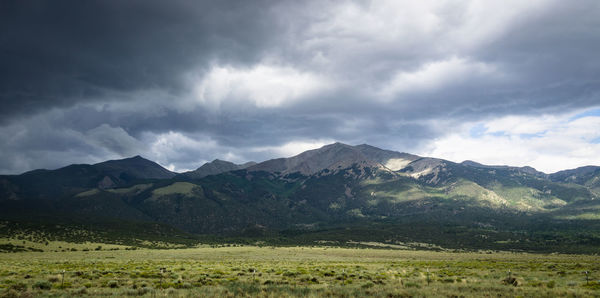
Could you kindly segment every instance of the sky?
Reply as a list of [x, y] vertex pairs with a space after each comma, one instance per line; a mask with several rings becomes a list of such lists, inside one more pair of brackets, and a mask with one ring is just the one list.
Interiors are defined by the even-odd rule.
[[400, 0], [362, 1], [166, 1], [144, 0], [118, 1], [35, 1], [5, 0], [0, 6], [0, 174], [16, 174], [38, 168], [54, 169], [73, 163], [92, 163], [140, 155], [175, 171], [187, 171], [217, 158], [238, 163], [290, 156], [337, 141], [353, 145], [365, 143], [382, 148], [457, 161], [472, 160], [486, 164], [527, 165], [548, 173], [586, 165], [600, 165], [600, 0], [406, 1]]

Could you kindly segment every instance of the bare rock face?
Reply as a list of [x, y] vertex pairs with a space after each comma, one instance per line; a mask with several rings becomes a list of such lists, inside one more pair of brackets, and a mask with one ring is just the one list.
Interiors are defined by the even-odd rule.
[[293, 157], [287, 158], [281, 158], [269, 160], [248, 168], [249, 171], [264, 171], [283, 174], [282, 175], [298, 172], [304, 175], [312, 175], [326, 169], [331, 170], [350, 168], [353, 164], [368, 163], [373, 166], [379, 166], [379, 164], [369, 159], [359, 150], [352, 146], [339, 143], [335, 143], [321, 148], [307, 151]]
[[414, 178], [418, 179], [424, 177], [428, 177], [426, 182], [430, 184], [437, 184], [439, 181], [439, 174], [444, 171], [448, 161], [434, 158], [421, 158], [414, 161], [407, 165], [405, 172]]
[[340, 169], [345, 169], [357, 165], [362, 168], [367, 167], [378, 168], [387, 170], [396, 171], [403, 168], [413, 161], [418, 159], [419, 157], [415, 155], [380, 149], [366, 144], [354, 146], [338, 143], [334, 143], [318, 149], [310, 150], [289, 158], [272, 159], [247, 168], [250, 171], [266, 171], [283, 175], [297, 172], [306, 175], [312, 175], [324, 170], [329, 170], [334, 172]]
[[372, 146], [365, 144], [353, 146], [358, 150], [364, 155], [371, 160], [379, 163], [383, 165], [387, 168], [393, 171], [399, 170], [407, 166], [411, 162], [416, 160], [420, 158], [419, 156], [411, 154], [393, 151], [389, 150], [385, 150]]

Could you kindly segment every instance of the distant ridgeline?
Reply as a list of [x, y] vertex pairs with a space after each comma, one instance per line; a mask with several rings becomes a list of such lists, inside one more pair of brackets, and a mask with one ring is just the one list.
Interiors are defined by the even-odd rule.
[[366, 242], [384, 243], [391, 246], [426, 248], [516, 250], [598, 253], [600, 248], [600, 167], [591, 166], [549, 174], [539, 172], [530, 167], [490, 166], [470, 161], [459, 163], [385, 150], [367, 145], [352, 146], [336, 143], [290, 157], [240, 165], [218, 160], [208, 163], [193, 171], [177, 174], [139, 156], [89, 165], [72, 165], [56, 170], [37, 170], [18, 175], [0, 176], [0, 231], [6, 237], [20, 228], [49, 230], [58, 223], [95, 231], [107, 241], [141, 237], [203, 241], [240, 241], [276, 244], [304, 244], [359, 245]]

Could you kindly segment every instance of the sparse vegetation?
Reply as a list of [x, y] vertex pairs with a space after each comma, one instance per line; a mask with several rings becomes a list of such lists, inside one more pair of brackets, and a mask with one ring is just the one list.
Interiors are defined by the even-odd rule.
[[[0, 297], [81, 295], [86, 296], [110, 295], [123, 296], [206, 296], [213, 297], [236, 296], [284, 297], [301, 296], [315, 297], [322, 296], [346, 297], [353, 296], [395, 297], [402, 296], [462, 296], [466, 297], [499, 296], [553, 297], [562, 296], [600, 296], [600, 288], [597, 281], [600, 271], [596, 256], [572, 255], [548, 255], [517, 253], [461, 253], [374, 249], [354, 249], [327, 247], [266, 247], [234, 246], [215, 248], [205, 246], [187, 249], [169, 250], [106, 251], [25, 252], [0, 254]], [[586, 281], [585, 271], [589, 272], [590, 281]]]
[[242, 296], [369, 296], [392, 297], [415, 296], [600, 296], [597, 256], [600, 245], [599, 195], [590, 183], [576, 184], [568, 180], [550, 179], [542, 174], [519, 168], [470, 166], [421, 157], [396, 173], [381, 169], [370, 161], [334, 168], [327, 166], [315, 174], [239, 170], [200, 178], [167, 172], [136, 157], [124, 163], [144, 164], [159, 171], [147, 177], [97, 166], [76, 165], [53, 171], [37, 171], [17, 176], [6, 176], [3, 191], [13, 199], [0, 201], [0, 296], [12, 297], [29, 296]]

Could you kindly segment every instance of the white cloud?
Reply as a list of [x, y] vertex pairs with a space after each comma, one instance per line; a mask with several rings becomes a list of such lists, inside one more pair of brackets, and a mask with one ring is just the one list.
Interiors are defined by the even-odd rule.
[[[146, 134], [145, 138], [150, 140], [151, 145], [145, 154], [146, 156], [164, 166], [170, 170], [180, 172], [194, 170], [206, 162], [209, 162], [216, 158], [237, 163], [244, 163], [254, 159], [248, 157], [259, 157], [258, 162], [263, 161], [260, 157], [278, 158], [281, 157], [290, 157], [308, 150], [319, 148], [335, 141], [326, 139], [291, 141], [277, 146], [264, 146], [244, 148], [236, 148], [221, 144], [207, 136], [190, 136], [177, 132], [171, 132], [159, 134]], [[190, 156], [196, 156], [195, 161], [189, 161], [195, 159]]]
[[205, 106], [214, 109], [218, 109], [224, 105], [232, 107], [241, 102], [249, 102], [258, 108], [273, 108], [292, 103], [314, 93], [328, 88], [329, 84], [326, 79], [315, 74], [301, 71], [290, 67], [286, 67], [258, 64], [251, 68], [237, 68], [229, 66], [213, 66], [195, 88], [196, 99]]
[[[313, 12], [320, 12], [324, 17], [313, 23], [308, 29], [309, 35], [314, 37], [308, 41], [315, 42], [340, 41], [354, 42], [367, 40], [372, 41], [398, 40], [402, 39], [409, 42], [416, 37], [441, 30], [439, 17], [433, 12], [434, 8], [439, 6], [439, 1], [382, 1], [366, 4], [353, 1], [340, 1], [329, 7], [323, 7], [322, 2], [317, 2], [314, 6], [321, 6], [321, 9], [309, 9]], [[347, 42], [339, 46], [349, 45]]]
[[103, 124], [87, 131], [85, 140], [89, 143], [104, 149], [117, 156], [130, 156], [137, 155], [139, 151], [143, 146], [138, 140], [131, 136], [121, 127], [112, 127], [107, 124]]
[[400, 71], [382, 88], [379, 94], [386, 98], [404, 93], [423, 91], [433, 91], [445, 87], [446, 85], [453, 84], [470, 80], [474, 77], [486, 77], [499, 76], [494, 66], [479, 62], [473, 62], [461, 58], [453, 57], [447, 60], [433, 62], [424, 65], [416, 71], [410, 72]]
[[[486, 164], [504, 164], [516, 166], [532, 166], [537, 169], [548, 173], [588, 165], [600, 165], [600, 144], [593, 141], [600, 138], [600, 117], [594, 116], [584, 117], [572, 120], [572, 114], [558, 116], [510, 116], [479, 123], [467, 123], [457, 128], [456, 132], [448, 134], [431, 142], [420, 154], [447, 159], [458, 162], [469, 159]], [[488, 130], [480, 136], [471, 136], [470, 131], [474, 126], [483, 125]]]
[[[180, 172], [196, 169], [200, 165], [207, 161], [206, 157], [206, 153], [216, 151], [219, 147], [217, 142], [208, 137], [201, 137], [193, 138], [179, 132], [170, 131], [166, 133], [156, 134], [146, 133], [144, 137], [150, 144], [146, 151], [145, 155], [150, 159], [164, 166], [170, 170]], [[180, 162], [183, 160], [188, 161], [183, 164]], [[188, 162], [191, 160], [197, 160], [194, 162]]]
[[537, 117], [511, 116], [502, 117], [485, 123], [487, 130], [492, 133], [507, 132], [514, 135], [519, 134], [537, 134], [545, 132], [547, 130], [555, 130], [565, 122], [568, 120], [563, 116], [542, 115]]
[[[472, 0], [461, 2], [462, 7], [455, 2], [449, 1], [444, 2], [443, 8], [439, 10], [442, 15], [451, 16], [445, 19], [447, 25], [451, 25], [444, 39], [448, 43], [455, 44], [456, 47], [467, 51], [473, 48], [478, 47], [496, 39], [501, 36], [508, 33], [517, 26], [524, 20], [531, 18], [554, 6], [558, 2], [554, 0], [540, 0], [522, 1], [516, 0], [494, 1], [485, 1]], [[454, 15], [445, 13], [454, 11]], [[461, 11], [458, 15], [455, 12]]]
[[326, 60], [345, 69], [344, 64], [366, 61], [373, 62], [372, 69], [391, 67], [396, 63], [403, 60], [409, 63], [415, 59], [433, 61], [440, 60], [462, 53], [466, 55], [508, 33], [523, 20], [550, 8], [553, 0], [543, 0], [521, 1], [517, 0], [497, 1], [448, 1], [426, 0], [419, 1], [401, 0], [383, 0], [366, 2], [348, 1], [336, 1], [331, 5], [324, 5], [322, 1], [315, 1], [309, 9], [311, 23], [298, 34], [304, 39], [300, 45], [300, 49], [322, 54]]
[[459, 37], [463, 39], [477, 40], [495, 37], [509, 27], [514, 20], [539, 11], [543, 6], [556, 1], [548, 0], [521, 1], [517, 0], [491, 1], [449, 1], [427, 0], [418, 1], [402, 0], [384, 0], [364, 3], [353, 1], [336, 1], [333, 6], [325, 7], [321, 1], [315, 2], [311, 13], [320, 12], [329, 18], [321, 18], [310, 26], [309, 31], [312, 36], [333, 36], [350, 38], [358, 40], [400, 41], [409, 42], [421, 39], [428, 40], [430, 35], [442, 35], [452, 32], [458, 33], [451, 39], [441, 39], [448, 42]]

